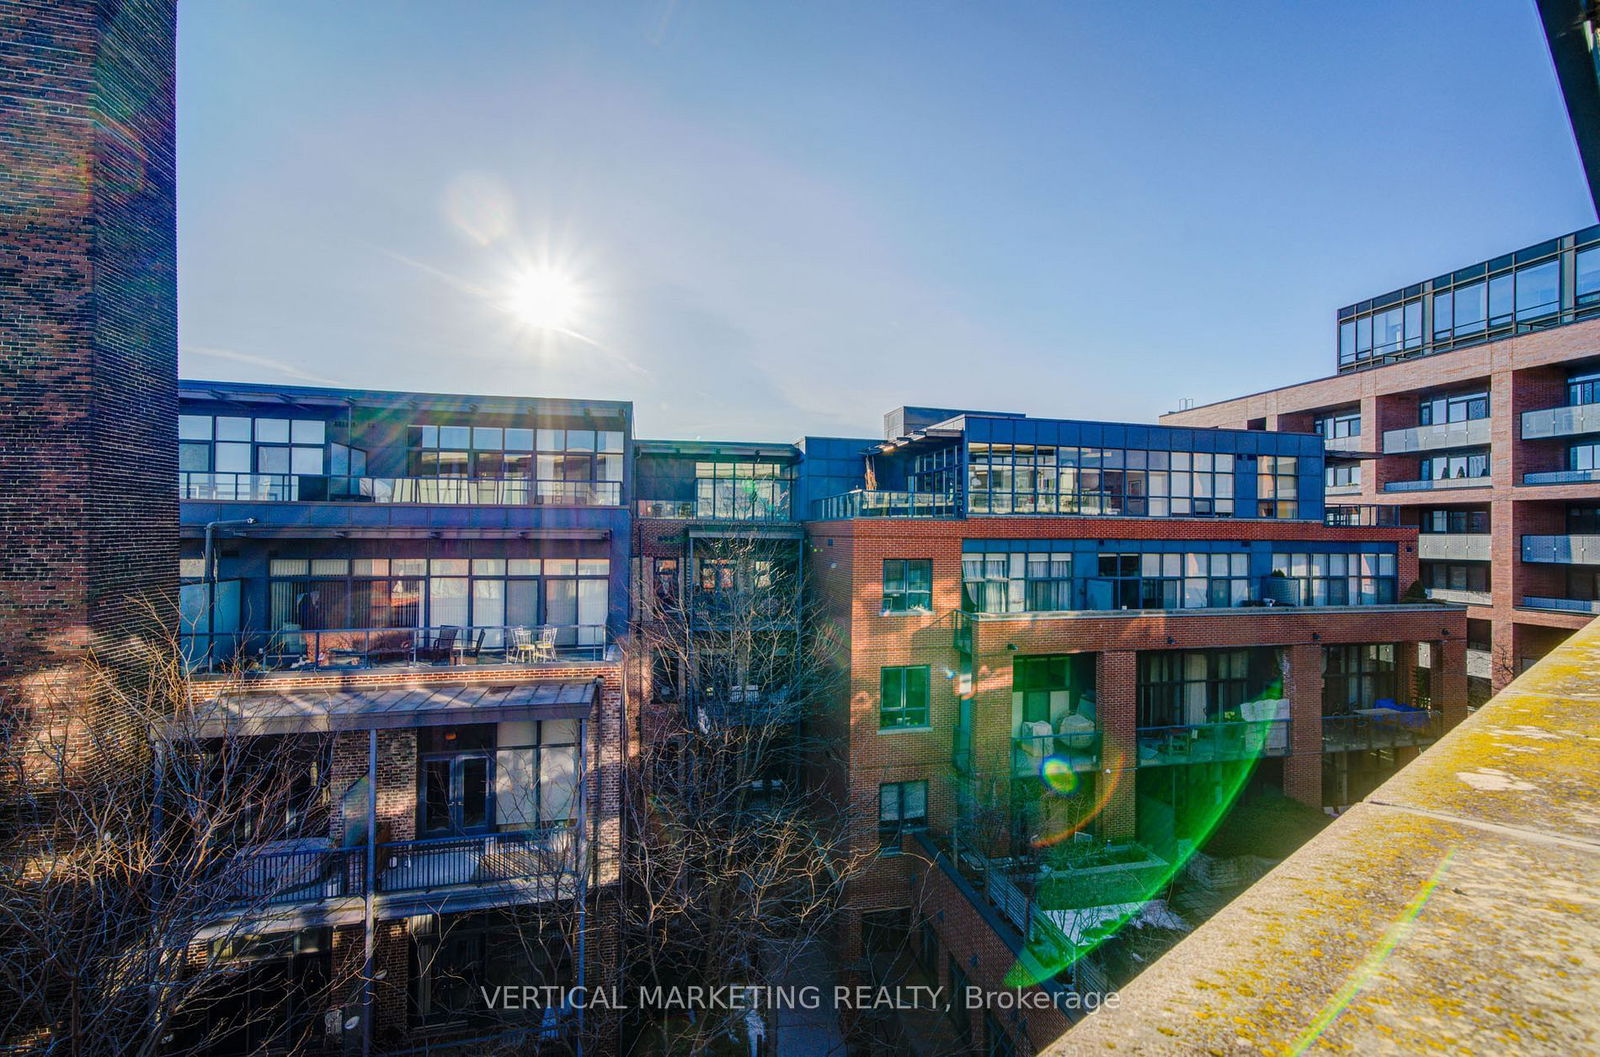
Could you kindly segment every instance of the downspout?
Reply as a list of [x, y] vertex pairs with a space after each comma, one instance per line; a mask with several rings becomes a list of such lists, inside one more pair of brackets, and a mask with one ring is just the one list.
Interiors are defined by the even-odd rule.
[[218, 528], [229, 528], [256, 525], [257, 519], [252, 517], [243, 519], [208, 521], [204, 527], [203, 576], [208, 584], [214, 586], [217, 580], [215, 545], [215, 533]]
[[[587, 747], [589, 724], [587, 719], [580, 719], [578, 746], [578, 813], [577, 866], [579, 871], [577, 881], [577, 986], [586, 988], [586, 952], [588, 873], [587, 865], [588, 851], [587, 831], [588, 821], [587, 811], [588, 761]], [[576, 1055], [583, 1057], [585, 1015], [590, 997], [585, 989], [584, 999], [577, 1007]]]

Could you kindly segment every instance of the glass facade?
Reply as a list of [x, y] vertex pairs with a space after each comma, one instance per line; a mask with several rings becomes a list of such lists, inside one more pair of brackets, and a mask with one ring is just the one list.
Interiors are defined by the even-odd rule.
[[1287, 599], [1302, 606], [1394, 604], [1398, 596], [1396, 555], [1392, 553], [1328, 554], [1297, 552], [1275, 552], [1272, 559], [1272, 576], [1295, 584], [1297, 599]]
[[1246, 702], [1283, 694], [1282, 660], [1277, 649], [1259, 647], [1246, 649], [1142, 652], [1138, 656], [1137, 693], [1137, 726], [1142, 729], [1210, 724], [1241, 719], [1240, 706]]
[[969, 452], [968, 512], [972, 514], [1067, 514], [1178, 517], [1207, 516], [1232, 517], [1235, 513], [1235, 455], [1225, 453], [973, 443]]
[[620, 502], [625, 460], [622, 432], [612, 430], [544, 429], [422, 424], [408, 429], [408, 457], [410, 473], [416, 477], [491, 478], [533, 479], [536, 494], [541, 502], [558, 502], [578, 495], [603, 494], [611, 504]]
[[330, 465], [344, 468], [340, 472], [365, 473], [365, 452], [339, 443], [330, 444], [328, 422], [318, 419], [183, 414], [179, 420], [179, 469], [181, 473], [219, 474], [322, 475]]
[[1395, 699], [1398, 688], [1396, 675], [1398, 647], [1394, 644], [1356, 644], [1324, 647], [1323, 714], [1327, 716], [1347, 715], [1358, 709], [1371, 708], [1381, 699]]
[[1418, 422], [1424, 426], [1489, 418], [1490, 413], [1489, 394], [1485, 391], [1470, 392], [1433, 396], [1422, 399], [1419, 403]]

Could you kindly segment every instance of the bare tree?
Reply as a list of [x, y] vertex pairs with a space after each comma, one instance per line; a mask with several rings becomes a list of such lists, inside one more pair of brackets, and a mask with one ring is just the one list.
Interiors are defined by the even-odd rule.
[[[782, 986], [789, 981], [798, 957], [830, 937], [846, 881], [860, 871], [864, 859], [845, 850], [847, 798], [816, 780], [825, 746], [816, 720], [832, 698], [837, 676], [803, 600], [801, 557], [798, 541], [765, 539], [752, 534], [697, 542], [687, 557], [687, 576], [639, 584], [632, 658], [646, 685], [643, 731], [633, 773], [636, 794], [626, 798], [629, 844], [625, 859], [625, 952], [636, 986]], [[677, 1017], [655, 1017], [635, 1035], [636, 1049], [697, 1055], [767, 1029], [752, 1024], [744, 1011], [703, 1009]]]
[[308, 992], [340, 993], [347, 981], [319, 977], [285, 983], [262, 971], [259, 923], [296, 890], [342, 885], [348, 864], [332, 849], [307, 851], [294, 842], [327, 826], [328, 741], [318, 737], [246, 737], [218, 702], [223, 695], [193, 696], [181, 652], [173, 640], [125, 647], [116, 669], [90, 658], [63, 678], [44, 699], [6, 701], [0, 755], [0, 992], [0, 1041], [28, 1053], [87, 1055], [194, 1051], [256, 1039], [295, 1048], [321, 1028], [321, 1007]]

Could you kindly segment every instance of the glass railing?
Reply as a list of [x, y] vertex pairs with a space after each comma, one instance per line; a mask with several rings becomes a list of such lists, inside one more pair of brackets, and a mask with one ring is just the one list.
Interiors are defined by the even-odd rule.
[[790, 521], [792, 516], [788, 495], [784, 493], [777, 501], [769, 502], [752, 497], [749, 501], [720, 502], [696, 500], [639, 500], [636, 505], [637, 517], [688, 520], [752, 521]]
[[817, 500], [812, 505], [813, 520], [840, 520], [858, 518], [903, 517], [951, 518], [961, 516], [957, 497], [949, 494], [857, 489], [846, 493]]
[[1397, 704], [1354, 710], [1348, 714], [1324, 716], [1322, 720], [1323, 751], [1364, 751], [1426, 744], [1437, 740], [1443, 733], [1442, 712]]
[[1600, 482], [1600, 469], [1585, 469], [1524, 473], [1523, 478], [1523, 485], [1540, 485]]
[[1191, 763], [1233, 761], [1265, 756], [1281, 756], [1289, 754], [1289, 719], [1227, 721], [1208, 724], [1153, 727], [1142, 727], [1137, 730], [1138, 762], [1141, 767]]
[[1013, 737], [1013, 773], [1019, 777], [1040, 775], [1048, 766], [1061, 767], [1077, 772], [1092, 772], [1098, 769], [1100, 756], [1101, 732], [1088, 731]]
[[622, 502], [621, 482], [555, 481], [516, 478], [348, 476], [180, 472], [180, 499], [204, 501], [321, 502], [439, 505], [490, 505], [617, 506]]
[[1324, 522], [1328, 526], [1351, 527], [1395, 527], [1400, 525], [1400, 506], [1364, 504], [1362, 505], [1330, 505], [1325, 509]]
[[1384, 492], [1404, 492], [1425, 491], [1488, 487], [1492, 484], [1492, 478], [1487, 475], [1475, 477], [1451, 477], [1404, 481], [1391, 481], [1384, 484]]
[[1566, 612], [1593, 614], [1600, 614], [1600, 601], [1537, 596], [1527, 596], [1522, 599], [1522, 606], [1530, 608]]
[[469, 626], [442, 625], [438, 627], [342, 629], [282, 629], [270, 632], [185, 633], [180, 636], [180, 646], [192, 672], [249, 671], [266, 672], [394, 667], [556, 663], [564, 661], [602, 659], [607, 647], [605, 625]]

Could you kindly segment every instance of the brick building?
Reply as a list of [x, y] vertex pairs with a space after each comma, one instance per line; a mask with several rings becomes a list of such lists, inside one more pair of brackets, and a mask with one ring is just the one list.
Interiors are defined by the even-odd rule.
[[1320, 432], [1328, 445], [1327, 490], [1332, 519], [1416, 527], [1422, 581], [1430, 597], [1468, 605], [1469, 675], [1474, 703], [1482, 701], [1600, 611], [1600, 288], [1600, 228], [1588, 228], [1339, 309], [1337, 316], [1337, 373], [1329, 377], [1168, 414], [1168, 425]]
[[[1406, 599], [1418, 569], [1414, 529], [1325, 525], [1322, 441], [1314, 435], [1152, 427], [906, 407], [890, 414], [884, 441], [808, 441], [800, 478], [812, 512], [808, 523], [813, 599], [836, 629], [847, 680], [828, 730], [837, 762], [824, 775], [849, 802], [850, 846], [879, 856], [855, 882], [842, 941], [845, 965], [876, 980], [911, 977], [996, 991], [1025, 982], [1050, 999], [1047, 1009], [958, 1013], [951, 1024], [963, 1044], [1036, 1048], [1066, 1028], [1073, 1003], [1107, 985], [1086, 926], [1125, 920], [1168, 884], [1237, 804], [1295, 801], [1312, 810], [1352, 803], [1466, 713], [1464, 608]], [[810, 476], [811, 452], [829, 455]]]

